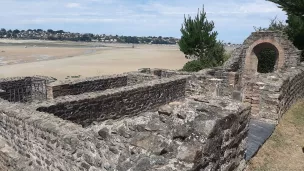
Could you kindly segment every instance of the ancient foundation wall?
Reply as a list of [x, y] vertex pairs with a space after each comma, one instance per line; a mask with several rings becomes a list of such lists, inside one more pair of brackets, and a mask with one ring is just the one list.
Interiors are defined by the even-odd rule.
[[0, 133], [1, 135], [15, 151], [29, 159], [30, 162], [26, 163], [17, 163], [20, 170], [35, 170], [37, 167], [43, 170], [59, 170], [63, 171], [78, 170], [85, 170], [86, 165], [84, 164], [85, 160], [78, 156], [78, 150], [85, 150], [90, 151], [89, 146], [90, 141], [86, 139], [89, 134], [83, 134], [83, 129], [77, 125], [48, 114], [36, 112], [27, 108], [21, 104], [13, 104], [1, 101], [0, 118]]
[[48, 92], [48, 98], [51, 99], [56, 98], [61, 96], [72, 95], [76, 95], [89, 92], [103, 91], [103, 90], [121, 87], [129, 85], [133, 85], [156, 79], [158, 79], [156, 76], [149, 74], [140, 73], [136, 72], [129, 72], [124, 74], [105, 76], [93, 77], [82, 79], [71, 81], [60, 81], [54, 82], [50, 84], [47, 86]]
[[49, 99], [56, 98], [60, 96], [72, 95], [76, 95], [88, 92], [93, 92], [100, 91], [112, 88], [122, 87], [127, 85], [127, 75], [112, 75], [110, 76], [106, 76], [94, 77], [76, 80], [74, 81], [60, 81], [54, 82], [50, 84], [47, 86], [48, 90], [48, 97]]
[[297, 67], [290, 68], [285, 71], [277, 72], [279, 73], [264, 74], [260, 74], [258, 78], [254, 82], [250, 82], [252, 91], [251, 97], [252, 111], [252, 117], [269, 120], [276, 122], [278, 122], [282, 116], [290, 107], [294, 103], [299, 99], [304, 97], [304, 65], [302, 62], [302, 65]]
[[78, 125], [61, 119], [50, 114], [34, 111], [33, 107], [20, 104], [12, 104], [1, 100], [0, 119], [0, 134], [19, 154], [28, 158], [28, 162], [18, 164], [20, 170], [58, 170], [62, 171], [81, 170], [98, 170], [102, 171], [113, 170], [124, 171], [128, 168], [135, 170], [159, 171], [182, 170], [234, 170], [241, 165], [244, 158], [245, 146], [250, 108], [234, 102], [227, 102], [227, 100], [197, 99], [196, 102], [186, 102], [180, 107], [176, 107], [172, 114], [160, 112], [146, 113], [140, 116], [134, 116], [123, 121], [106, 121], [102, 124], [96, 125], [96, 129], [85, 129]]
[[109, 119], [117, 119], [127, 115], [132, 115], [158, 107], [160, 105], [185, 97], [185, 91], [187, 76], [181, 76], [167, 79], [161, 79], [136, 85], [119, 88], [101, 92], [96, 92], [78, 95], [79, 96], [58, 97], [51, 105], [37, 108], [38, 111], [48, 112], [64, 119], [69, 120], [84, 126], [90, 125], [94, 121], [101, 121]]
[[45, 80], [49, 77], [39, 78], [41, 77], [14, 77], [10, 78], [6, 78], [0, 79], [0, 89], [2, 90], [0, 94], [0, 98], [13, 102], [30, 102], [36, 100], [45, 100], [46, 98], [46, 86], [47, 80]]
[[138, 71], [140, 73], [150, 74], [159, 78], [168, 78], [179, 75], [187, 75], [192, 77], [188, 81], [186, 91], [188, 96], [202, 94], [210, 96], [231, 96], [233, 91], [239, 82], [239, 74], [236, 72], [230, 72], [226, 70], [219, 68], [204, 69], [199, 72], [186, 72], [173, 70], [153, 68], [143, 68]]
[[146, 73], [132, 72], [129, 72], [124, 74], [127, 74], [127, 84], [128, 86], [131, 85], [139, 84], [145, 82], [157, 79], [158, 79], [160, 78], [156, 76], [151, 74]]

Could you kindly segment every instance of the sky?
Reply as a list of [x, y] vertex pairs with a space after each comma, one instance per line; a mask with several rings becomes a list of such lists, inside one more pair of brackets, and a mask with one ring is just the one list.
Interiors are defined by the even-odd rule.
[[267, 27], [272, 19], [277, 16], [279, 20], [285, 21], [287, 17], [285, 13], [274, 4], [265, 0], [0, 0], [0, 28], [25, 30], [30, 29], [49, 29], [83, 33], [122, 35], [131, 36], [155, 36], [172, 37], [181, 38], [180, 28], [184, 20], [184, 14], [192, 16], [196, 15], [198, 10], [204, 6], [208, 21], [213, 21], [215, 25], [215, 29], [218, 33], [218, 39], [225, 42], [238, 43], [242, 43], [254, 30], [254, 26], [259, 27]]

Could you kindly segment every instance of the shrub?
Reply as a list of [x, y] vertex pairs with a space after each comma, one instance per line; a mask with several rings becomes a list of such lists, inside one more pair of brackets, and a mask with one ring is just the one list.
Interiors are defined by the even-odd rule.
[[201, 70], [207, 67], [205, 66], [207, 65], [203, 65], [205, 64], [201, 61], [199, 60], [192, 60], [194, 61], [190, 61], [186, 63], [183, 67], [182, 71], [192, 72], [196, 72]]

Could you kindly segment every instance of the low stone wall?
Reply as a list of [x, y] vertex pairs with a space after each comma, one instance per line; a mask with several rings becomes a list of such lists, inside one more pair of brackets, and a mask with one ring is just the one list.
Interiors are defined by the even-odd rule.
[[[0, 89], [2, 89], [3, 90], [0, 95], [0, 98], [11, 101], [15, 101], [14, 100], [11, 96], [11, 92], [13, 94], [15, 90], [20, 88], [25, 89], [26, 89], [28, 88], [26, 87], [31, 85], [31, 77], [15, 77], [11, 78], [6, 78], [0, 79]], [[31, 95], [28, 93], [24, 92], [24, 95], [20, 96], [20, 101], [26, 101], [26, 98]]]
[[236, 72], [230, 72], [221, 68], [217, 68], [205, 69], [198, 72], [188, 72], [173, 70], [153, 68], [143, 68], [138, 71], [140, 73], [150, 74], [159, 78], [169, 78], [174, 76], [183, 75], [187, 75], [192, 77], [188, 79], [187, 90], [187, 95], [191, 95], [204, 94], [210, 96], [232, 96], [233, 91], [239, 82], [239, 74]]
[[28, 160], [16, 162], [20, 170], [52, 170], [70, 171], [75, 170], [124, 171], [129, 169], [135, 171], [145, 170], [150, 171], [199, 170], [236, 170], [243, 167], [243, 163], [250, 108], [239, 103], [224, 99], [206, 99], [198, 97], [194, 99], [189, 99], [161, 107], [158, 112], [148, 112], [120, 120], [111, 120], [102, 122], [85, 129], [78, 125], [49, 114], [35, 111], [32, 106], [20, 104], [13, 104], [0, 100], [1, 105], [0, 114], [0, 135], [6, 139], [9, 145]]
[[60, 81], [54, 82], [50, 84], [47, 86], [49, 99], [56, 98], [60, 96], [72, 95], [76, 95], [88, 92], [93, 92], [100, 91], [113, 88], [122, 87], [127, 85], [127, 77], [126, 73], [121, 75], [116, 75], [106, 76], [94, 77], [76, 80], [74, 81]]
[[260, 74], [257, 79], [256, 79], [250, 83], [249, 87], [251, 87], [252, 93], [248, 95], [247, 102], [250, 102], [252, 105], [252, 117], [255, 118], [269, 120], [277, 123], [285, 112], [289, 109], [291, 105], [304, 96], [304, 62], [302, 65], [297, 67], [290, 68], [284, 71], [281, 71], [277, 73], [264, 74]]
[[77, 152], [84, 150], [90, 151], [88, 146], [90, 142], [87, 138], [94, 136], [89, 133], [84, 133], [83, 129], [77, 125], [48, 114], [36, 112], [27, 106], [20, 104], [13, 104], [0, 100], [1, 105], [0, 114], [0, 134], [16, 152], [30, 160], [26, 164], [25, 161], [18, 161], [17, 170], [23, 170], [27, 171], [34, 170], [47, 170], [51, 171], [56, 170], [66, 171], [77, 170], [85, 170], [86, 165], [84, 160]]
[[134, 72], [129, 72], [124, 74], [127, 74], [127, 82], [128, 82], [127, 84], [128, 86], [138, 84], [149, 81], [151, 81], [156, 79], [160, 79], [156, 76], [151, 74], [144, 73]]
[[13, 102], [30, 102], [36, 100], [46, 100], [46, 85], [49, 77], [42, 77], [44, 78], [36, 77], [13, 77], [9, 78], [4, 78], [0, 79], [0, 89], [2, 90], [0, 93], [0, 98]]
[[165, 79], [161, 79], [132, 86], [124, 87], [101, 92], [96, 92], [78, 95], [79, 96], [70, 96], [58, 98], [53, 102], [48, 105], [37, 108], [38, 111], [48, 112], [64, 119], [69, 120], [84, 126], [90, 125], [94, 121], [101, 121], [109, 119], [117, 119], [127, 115], [132, 115], [152, 109], [158, 106], [172, 101], [178, 99], [185, 98], [185, 91], [187, 76], [180, 76], [178, 77]]

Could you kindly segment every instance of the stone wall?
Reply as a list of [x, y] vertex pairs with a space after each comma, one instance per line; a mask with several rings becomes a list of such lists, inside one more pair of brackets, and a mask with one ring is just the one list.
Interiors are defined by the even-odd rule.
[[0, 79], [0, 89], [2, 90], [0, 93], [0, 98], [13, 102], [31, 102], [35, 100], [46, 100], [46, 85], [48, 81], [49, 80], [45, 80], [49, 77], [39, 78], [41, 77], [14, 77], [10, 78], [4, 78]]
[[138, 84], [149, 81], [157, 79], [158, 79], [160, 78], [156, 76], [151, 74], [145, 73], [133, 72], [129, 72], [125, 74], [127, 74], [127, 83], [128, 81], [127, 85], [133, 85]]
[[290, 107], [294, 103], [299, 99], [304, 97], [304, 62], [302, 65], [297, 67], [290, 68], [285, 71], [275, 73], [265, 74], [260, 74], [255, 80], [250, 83], [251, 84], [252, 94], [248, 96], [249, 101], [252, 105], [252, 117], [256, 118], [269, 120], [274, 122], [278, 122], [282, 116]]
[[54, 82], [50, 84], [47, 86], [48, 92], [48, 98], [51, 99], [56, 98], [61, 96], [72, 95], [76, 95], [88, 92], [92, 92], [101, 91], [108, 89], [116, 88], [125, 86], [138, 84], [156, 79], [159, 77], [149, 74], [134, 72], [127, 72], [127, 73], [116, 75], [103, 76], [84, 78], [86, 79], [80, 79], [72, 81], [69, 80], [65, 81], [60, 81]]
[[113, 88], [122, 87], [127, 85], [127, 75], [123, 74], [121, 75], [115, 75], [107, 76], [93, 77], [71, 81], [60, 81], [54, 82], [48, 85], [48, 93], [49, 99], [56, 98], [60, 96], [72, 95], [76, 95], [88, 92], [93, 92], [100, 91]]
[[[14, 94], [15, 90], [17, 90], [20, 88], [24, 89], [28, 89], [28, 86], [32, 85], [31, 84], [31, 78], [29, 77], [13, 77], [15, 78], [1, 79], [0, 82], [0, 89], [4, 90], [3, 91], [1, 94], [0, 98], [11, 101], [14, 101], [14, 97], [11, 97], [11, 94]], [[24, 95], [21, 95], [19, 99], [21, 101], [27, 101], [26, 97], [30, 96], [30, 92], [28, 91], [23, 91]]]
[[22, 104], [12, 104], [1, 100], [0, 119], [0, 134], [16, 152], [25, 157], [29, 160], [29, 162], [19, 161], [17, 166], [19, 170], [29, 171], [34, 170], [48, 170], [52, 171], [57, 170], [63, 171], [78, 170], [85, 170], [84, 159], [78, 156], [76, 152], [87, 149], [89, 152], [89, 141], [86, 136], [91, 135], [88, 133], [83, 133], [83, 129], [77, 125], [48, 114], [40, 113], [33, 110]]
[[169, 78], [174, 76], [183, 75], [187, 75], [191, 77], [189, 77], [186, 89], [186, 94], [189, 96], [193, 95], [204, 94], [208, 96], [231, 96], [234, 89], [239, 82], [239, 74], [236, 72], [232, 72], [221, 68], [217, 68], [205, 69], [198, 72], [186, 72], [173, 70], [153, 68], [154, 69], [148, 68], [144, 68], [137, 71], [140, 73], [150, 74], [155, 76], [159, 78]]
[[[267, 31], [263, 31], [261, 32], [254, 32], [244, 41], [243, 45], [245, 49], [251, 47], [249, 46], [254, 46], [263, 43], [270, 43], [276, 46], [277, 50], [281, 52], [284, 56], [283, 61], [278, 61], [282, 63], [281, 67], [285, 68], [294, 67], [300, 64], [300, 57], [301, 51], [298, 50], [292, 43], [288, 38], [287, 36], [280, 32]], [[242, 60], [243, 64], [242, 66], [246, 65], [245, 64], [245, 60]], [[240, 57], [245, 58], [245, 55]], [[280, 67], [280, 63], [279, 66], [277, 67]]]
[[85, 129], [78, 125], [49, 114], [35, 111], [32, 105], [12, 104], [1, 100], [0, 119], [0, 134], [16, 152], [28, 159], [24, 161], [19, 161], [17, 167], [21, 170], [52, 170], [70, 171], [74, 170], [107, 171], [115, 170], [120, 171], [140, 171], [145, 170], [149, 171], [200, 170], [235, 170], [243, 167], [243, 163], [250, 108], [251, 107], [226, 99], [195, 98], [197, 99], [187, 99], [161, 107], [158, 112], [148, 112], [128, 117], [123, 120], [110, 120], [98, 123]]
[[178, 99], [185, 98], [185, 91], [187, 76], [180, 76], [166, 79], [161, 79], [132, 86], [130, 86], [114, 89], [108, 91], [88, 93], [75, 96], [70, 96], [54, 99], [56, 100], [49, 105], [37, 108], [38, 111], [48, 112], [67, 120], [86, 126], [90, 125], [94, 121], [101, 121], [111, 119], [117, 119], [127, 115], [132, 115], [152, 109], [158, 106], [172, 101]]
[[240, 57], [242, 54], [244, 50], [243, 46], [240, 46], [233, 50], [233, 51], [230, 58], [223, 64], [223, 69], [235, 72], [239, 70], [241, 67], [242, 59]]
[[280, 32], [266, 31], [262, 31], [258, 32], [254, 32], [245, 40], [240, 48], [235, 49], [230, 59], [223, 64], [223, 69], [230, 71], [237, 72], [240, 76], [241, 80], [240, 81], [240, 86], [244, 87], [251, 78], [255, 78], [258, 73], [258, 58], [256, 53], [255, 55], [255, 48], [261, 49], [270, 47], [277, 52], [277, 59], [274, 68], [275, 71], [284, 70], [291, 67], [294, 67], [300, 64], [301, 52], [302, 51], [298, 50], [286, 36]]

